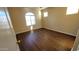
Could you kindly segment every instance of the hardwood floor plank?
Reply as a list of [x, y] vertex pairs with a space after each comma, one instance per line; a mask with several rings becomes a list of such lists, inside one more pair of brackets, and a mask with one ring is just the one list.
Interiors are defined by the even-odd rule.
[[22, 42], [20, 43], [19, 44], [20, 50], [23, 51], [70, 51], [73, 46], [75, 39], [75, 37], [61, 33], [57, 32], [42, 28], [43, 29], [39, 29], [35, 30], [32, 32], [28, 31], [30, 32], [27, 32], [19, 34], [16, 35], [18, 41], [19, 40]]

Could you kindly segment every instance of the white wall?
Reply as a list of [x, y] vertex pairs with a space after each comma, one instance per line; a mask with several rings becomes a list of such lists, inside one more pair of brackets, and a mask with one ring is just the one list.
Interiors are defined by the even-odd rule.
[[73, 46], [72, 51], [79, 51], [79, 30], [78, 30], [75, 41]]
[[19, 49], [16, 43], [16, 38], [11, 24], [8, 12], [6, 8], [4, 9], [5, 8], [0, 8], [0, 51], [16, 51], [18, 49], [19, 51]]
[[13, 6], [12, 8], [8, 8], [11, 18], [14, 29], [16, 34], [19, 33], [25, 32], [31, 30], [29, 29], [31, 28], [26, 26], [25, 17], [25, 13], [30, 12], [34, 13], [36, 18], [36, 25], [34, 25], [34, 29], [42, 28], [41, 27], [41, 19], [39, 17], [39, 12], [37, 8], [30, 8], [32, 7], [25, 8], [21, 7], [23, 8], [19, 7], [21, 8], [18, 7], [14, 8]]
[[55, 8], [52, 7], [42, 10], [42, 12], [47, 11], [48, 11], [48, 17], [44, 18], [42, 13], [42, 23], [41, 21], [41, 17], [39, 16], [39, 12], [37, 8], [30, 8], [32, 7], [25, 8], [21, 7], [23, 8], [19, 7], [21, 8], [15, 7], [17, 8], [11, 7], [13, 8], [8, 8], [11, 18], [12, 22], [15, 32], [15, 33], [19, 33], [29, 31], [30, 29], [30, 28], [26, 26], [25, 19], [25, 13], [29, 12], [33, 12], [35, 14], [36, 18], [36, 26], [35, 24], [34, 29], [43, 28], [45, 28], [60, 32], [71, 35], [76, 36], [77, 31], [79, 27], [79, 13], [77, 14], [70, 15], [66, 15], [66, 8], [64, 7], [58, 7], [60, 8], [56, 7], [57, 8], [53, 7]]
[[[43, 22], [42, 23], [44, 28], [45, 28], [56, 31], [67, 34], [71, 35], [76, 36], [77, 31], [79, 28], [79, 13], [77, 14], [70, 15], [66, 15], [66, 8], [64, 7], [58, 7], [54, 8], [56, 7], [52, 8], [53, 7], [42, 10], [42, 20]], [[46, 12], [44, 11], [48, 11], [48, 17], [43, 17], [43, 12]]]

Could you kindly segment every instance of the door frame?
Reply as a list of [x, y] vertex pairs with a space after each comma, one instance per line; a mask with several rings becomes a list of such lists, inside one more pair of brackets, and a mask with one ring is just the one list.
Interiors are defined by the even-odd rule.
[[7, 19], [9, 25], [12, 33], [14, 37], [14, 38], [16, 41], [16, 45], [17, 51], [20, 51], [19, 47], [17, 43], [16, 35], [13, 27], [12, 24], [11, 20], [8, 9], [7, 7], [4, 7], [4, 9]]

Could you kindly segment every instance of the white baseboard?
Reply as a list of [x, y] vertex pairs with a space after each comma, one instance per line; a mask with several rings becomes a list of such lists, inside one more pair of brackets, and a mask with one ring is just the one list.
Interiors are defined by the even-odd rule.
[[18, 34], [30, 31], [28, 30], [24, 31], [17, 32], [14, 34]]
[[[48, 28], [44, 28], [47, 29], [51, 30], [62, 33], [69, 35], [77, 37], [76, 36], [76, 35], [70, 33], [59, 31], [52, 29]], [[25, 31], [17, 32], [14, 34], [20, 34], [21, 33], [30, 31], [31, 30], [27, 30]], [[39, 27], [38, 29], [40, 29]], [[35, 30], [35, 29], [34, 28], [34, 30]]]
[[73, 36], [77, 37], [76, 36], [76, 35], [70, 33], [59, 31], [53, 29], [47, 28], [45, 28], [51, 30], [62, 33]]
[[[28, 30], [24, 31], [17, 32], [14, 34], [18, 34], [30, 31], [31, 30]], [[39, 29], [41, 28], [36, 28]], [[35, 28], [34, 30], [36, 30]]]

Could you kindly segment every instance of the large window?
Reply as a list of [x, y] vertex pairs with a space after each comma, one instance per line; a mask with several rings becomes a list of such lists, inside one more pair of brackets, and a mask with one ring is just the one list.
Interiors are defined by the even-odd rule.
[[30, 26], [35, 25], [35, 15], [32, 13], [30, 12], [25, 14], [26, 22], [26, 26]]
[[44, 17], [47, 17], [48, 16], [48, 12], [44, 12]]
[[76, 7], [68, 7], [67, 10], [66, 14], [69, 15], [73, 14], [77, 14], [78, 12], [78, 8]]

